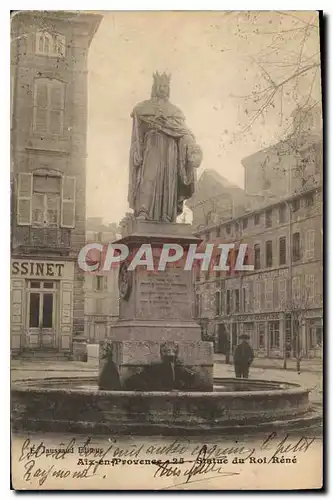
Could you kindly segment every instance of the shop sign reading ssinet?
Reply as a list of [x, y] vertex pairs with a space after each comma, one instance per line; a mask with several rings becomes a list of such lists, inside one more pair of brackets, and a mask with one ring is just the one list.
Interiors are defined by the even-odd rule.
[[59, 278], [63, 277], [63, 273], [65, 265], [64, 263], [52, 262], [45, 262], [23, 261], [12, 261], [12, 276], [31, 276], [48, 277]]

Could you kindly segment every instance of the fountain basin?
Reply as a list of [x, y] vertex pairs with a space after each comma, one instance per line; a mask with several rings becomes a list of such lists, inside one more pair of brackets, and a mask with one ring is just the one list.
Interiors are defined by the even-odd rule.
[[14, 429], [23, 429], [56, 432], [78, 432], [143, 434], [191, 434], [199, 432], [225, 433], [239, 429], [243, 431], [254, 430], [276, 427], [307, 427], [321, 418], [311, 407], [309, 400], [309, 390], [293, 384], [262, 380], [243, 380], [231, 378], [214, 378], [214, 390], [210, 392], [194, 392], [172, 391], [165, 392], [111, 391], [98, 390], [96, 380], [91, 377], [78, 377], [74, 379], [62, 378], [52, 378], [41, 380], [21, 380], [13, 384], [11, 393], [12, 409], [12, 425]]

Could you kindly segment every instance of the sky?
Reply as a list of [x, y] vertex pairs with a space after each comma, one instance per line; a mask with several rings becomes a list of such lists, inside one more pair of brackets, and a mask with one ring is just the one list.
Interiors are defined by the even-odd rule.
[[319, 49], [318, 30], [313, 28], [318, 16], [313, 12], [282, 13], [262, 12], [248, 14], [244, 12], [101, 12], [103, 19], [90, 46], [88, 62], [87, 217], [102, 217], [105, 223], [119, 222], [128, 210], [127, 197], [129, 149], [131, 136], [131, 111], [137, 103], [150, 97], [153, 71], [172, 73], [170, 102], [181, 108], [191, 129], [203, 151], [203, 160], [198, 176], [206, 169], [214, 169], [230, 181], [243, 187], [244, 175], [241, 159], [279, 140], [285, 132], [289, 116], [299, 98], [308, 94], [310, 86], [313, 95], [320, 100], [320, 71], [310, 71], [297, 80], [297, 89], [284, 86], [262, 116], [249, 126], [257, 104], [244, 97], [267, 85], [269, 75], [274, 75], [274, 81], [287, 77], [297, 64], [302, 68]]

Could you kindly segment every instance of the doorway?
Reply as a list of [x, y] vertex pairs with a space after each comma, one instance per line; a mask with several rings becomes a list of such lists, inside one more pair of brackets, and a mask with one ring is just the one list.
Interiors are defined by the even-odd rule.
[[44, 281], [32, 280], [28, 282], [27, 301], [27, 338], [26, 347], [30, 349], [51, 349], [56, 348], [56, 316], [58, 293], [57, 283], [53, 281]]

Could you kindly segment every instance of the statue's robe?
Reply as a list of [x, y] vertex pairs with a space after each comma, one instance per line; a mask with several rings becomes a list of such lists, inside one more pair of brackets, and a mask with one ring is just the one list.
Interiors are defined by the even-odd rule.
[[177, 216], [182, 213], [184, 200], [189, 198], [194, 194], [195, 170], [188, 161], [187, 152], [188, 139], [194, 140], [193, 135], [186, 125], [184, 116], [180, 109], [173, 105], [169, 101], [153, 98], [137, 105], [132, 112], [133, 125], [130, 155], [129, 184], [129, 192], [128, 199], [130, 206], [134, 211], [135, 216], [142, 216], [149, 220], [168, 222], [174, 222]]

